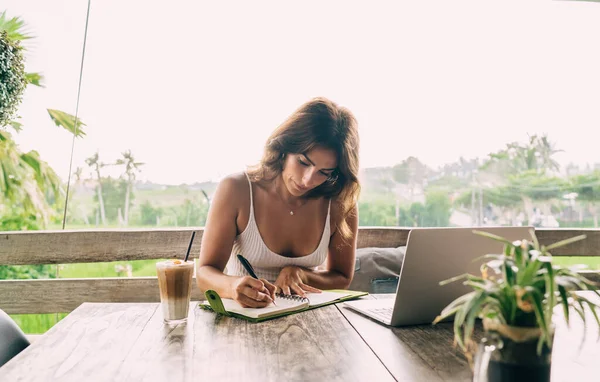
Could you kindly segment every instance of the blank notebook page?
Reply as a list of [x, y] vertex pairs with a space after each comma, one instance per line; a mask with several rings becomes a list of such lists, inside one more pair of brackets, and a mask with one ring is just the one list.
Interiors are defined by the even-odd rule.
[[275, 301], [277, 305], [271, 304], [263, 308], [244, 308], [237, 302], [231, 299], [222, 299], [223, 304], [226, 311], [240, 314], [249, 317], [256, 318], [267, 317], [276, 314], [299, 310], [308, 307], [308, 302], [300, 300], [295, 300], [287, 299], [276, 296]]
[[351, 293], [344, 293], [325, 291], [320, 292], [322, 293], [307, 293], [307, 296], [310, 302], [310, 306], [318, 305], [334, 301], [347, 296], [351, 295]]

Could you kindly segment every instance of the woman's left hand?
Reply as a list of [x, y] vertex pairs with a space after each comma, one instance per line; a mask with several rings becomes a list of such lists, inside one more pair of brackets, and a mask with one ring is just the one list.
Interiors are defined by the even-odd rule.
[[318, 289], [306, 284], [307, 280], [305, 272], [302, 267], [290, 266], [286, 266], [281, 271], [275, 283], [276, 289], [284, 294], [296, 294], [306, 298], [306, 292], [320, 293], [322, 291]]

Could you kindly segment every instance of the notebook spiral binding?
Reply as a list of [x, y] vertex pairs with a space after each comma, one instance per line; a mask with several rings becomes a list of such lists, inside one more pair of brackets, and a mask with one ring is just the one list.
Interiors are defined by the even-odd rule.
[[301, 302], [309, 302], [309, 299], [306, 297], [302, 297], [298, 295], [291, 295], [279, 293], [275, 295], [277, 296], [277, 297], [289, 300]]

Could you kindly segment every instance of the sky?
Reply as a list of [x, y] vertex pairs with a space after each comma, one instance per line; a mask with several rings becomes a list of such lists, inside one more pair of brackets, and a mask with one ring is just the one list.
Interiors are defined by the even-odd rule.
[[[131, 150], [136, 160], [145, 163], [137, 179], [168, 184], [192, 183], [218, 179], [258, 161], [268, 135], [302, 103], [316, 96], [324, 96], [352, 110], [359, 123], [361, 167], [391, 166], [412, 155], [434, 168], [462, 158], [484, 157], [513, 141], [525, 142], [530, 134], [547, 134], [561, 151], [556, 157], [562, 165], [600, 162], [597, 131], [600, 126], [600, 3], [538, 0], [374, 1], [299, 1], [91, 0], [78, 114], [85, 125], [86, 137], [74, 141], [73, 168], [84, 167], [84, 177], [91, 173], [84, 160], [98, 151], [102, 162], [113, 163], [125, 150]], [[28, 42], [26, 70], [43, 72], [46, 88], [28, 87], [19, 111], [25, 129], [14, 138], [23, 150], [37, 150], [65, 181], [69, 172], [72, 136], [52, 123], [45, 109], [52, 108], [75, 115], [88, 2], [79, 0], [1, 0], [0, 9], [23, 18], [36, 38]], [[118, 176], [122, 169], [108, 166], [104, 174]]]

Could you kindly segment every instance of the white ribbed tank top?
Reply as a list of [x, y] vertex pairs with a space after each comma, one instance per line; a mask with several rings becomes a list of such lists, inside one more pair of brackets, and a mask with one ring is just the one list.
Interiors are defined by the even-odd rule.
[[270, 250], [264, 242], [260, 233], [254, 217], [252, 185], [247, 175], [250, 191], [250, 210], [248, 223], [243, 232], [236, 236], [233, 246], [230, 258], [226, 266], [226, 271], [228, 275], [244, 276], [248, 274], [235, 255], [242, 254], [252, 265], [258, 277], [266, 279], [272, 282], [276, 280], [280, 272], [283, 267], [292, 265], [312, 269], [324, 263], [327, 257], [330, 238], [330, 213], [331, 201], [329, 201], [328, 211], [322, 236], [319, 244], [315, 251], [308, 255], [300, 257], [288, 257], [282, 256]]

